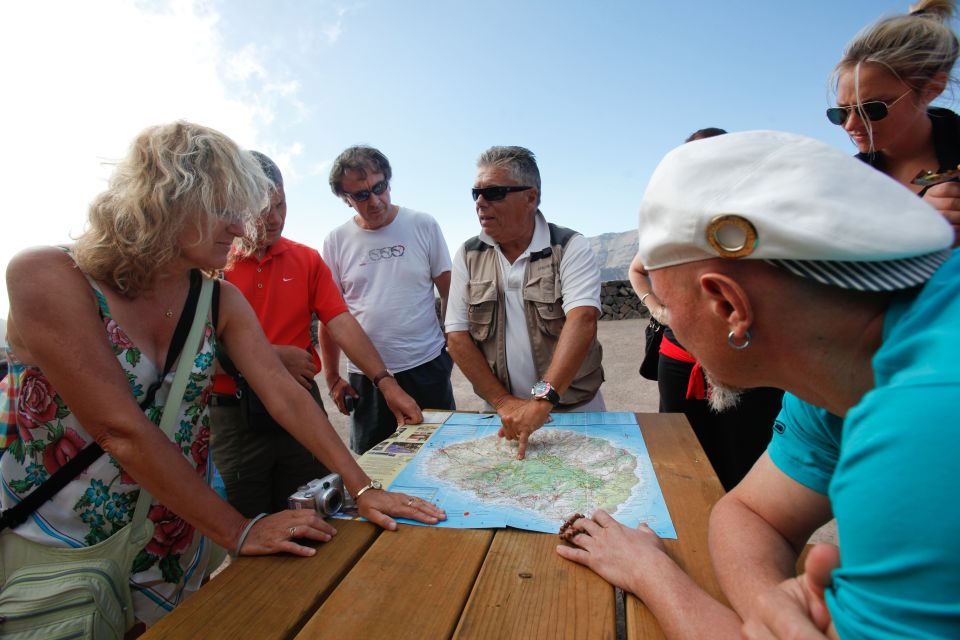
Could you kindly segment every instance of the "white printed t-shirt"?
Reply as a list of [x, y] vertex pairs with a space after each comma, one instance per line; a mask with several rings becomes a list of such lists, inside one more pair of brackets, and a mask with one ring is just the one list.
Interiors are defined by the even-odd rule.
[[[435, 312], [434, 278], [452, 269], [447, 245], [436, 220], [427, 214], [400, 207], [395, 219], [384, 227], [374, 230], [362, 229], [352, 218], [331, 232], [324, 241], [321, 253], [350, 310], [370, 338], [388, 368], [395, 373], [414, 368], [437, 357], [446, 343]], [[356, 374], [361, 372], [351, 361], [349, 371]]]

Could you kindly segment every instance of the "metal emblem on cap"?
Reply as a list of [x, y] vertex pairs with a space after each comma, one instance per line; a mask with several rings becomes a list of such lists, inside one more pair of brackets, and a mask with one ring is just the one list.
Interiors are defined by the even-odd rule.
[[736, 214], [723, 214], [712, 219], [706, 230], [706, 240], [721, 258], [740, 258], [750, 255], [756, 248], [758, 234], [753, 224], [745, 218]]

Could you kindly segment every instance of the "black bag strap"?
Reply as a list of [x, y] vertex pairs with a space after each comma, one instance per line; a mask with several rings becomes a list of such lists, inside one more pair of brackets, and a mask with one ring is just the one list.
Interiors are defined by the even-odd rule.
[[[233, 378], [235, 382], [239, 382], [243, 377], [230, 358], [221, 342], [217, 341], [216, 357], [227, 374]], [[216, 331], [218, 327], [219, 313], [220, 289], [220, 280], [214, 280], [211, 302], [211, 310], [214, 329]]]
[[[5, 510], [0, 518], [0, 531], [18, 526], [43, 504], [55, 495], [100, 457], [105, 452], [98, 443], [92, 442], [61, 467], [43, 483], [12, 508]], [[197, 269], [190, 272], [190, 288], [186, 302], [177, 323], [159, 380], [150, 385], [140, 405], [141, 409], [146, 410], [154, 400], [156, 394], [173, 365], [179, 357], [184, 345], [196, 312], [203, 278]]]
[[202, 281], [202, 277], [199, 271], [195, 269], [190, 272], [190, 289], [171, 341], [160, 377], [149, 386], [143, 399], [140, 403], [140, 408], [146, 410], [153, 401], [157, 392], [161, 387], [164, 380], [171, 370], [173, 365], [179, 357], [184, 345], [196, 312]]

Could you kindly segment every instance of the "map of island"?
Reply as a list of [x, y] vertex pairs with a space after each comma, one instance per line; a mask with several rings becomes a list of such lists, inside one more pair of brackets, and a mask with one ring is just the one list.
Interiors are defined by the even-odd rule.
[[642, 481], [635, 473], [637, 465], [636, 457], [602, 438], [588, 436], [564, 429], [549, 429], [530, 443], [525, 460], [516, 461], [516, 448], [507, 445], [496, 434], [455, 444], [428, 452], [423, 463], [424, 471], [474, 495], [483, 502], [518, 507], [561, 521], [571, 514], [601, 508], [613, 513], [628, 501], [636, 484]]
[[553, 422], [534, 433], [529, 442], [525, 461], [516, 460], [517, 445], [498, 437], [499, 419], [495, 414], [461, 414], [453, 413], [392, 482], [390, 488], [429, 500], [445, 508], [449, 519], [438, 526], [463, 528], [512, 527], [555, 533], [565, 518], [576, 512], [588, 514], [602, 508], [630, 527], [644, 521], [662, 537], [675, 538], [675, 532], [633, 414], [555, 414]]

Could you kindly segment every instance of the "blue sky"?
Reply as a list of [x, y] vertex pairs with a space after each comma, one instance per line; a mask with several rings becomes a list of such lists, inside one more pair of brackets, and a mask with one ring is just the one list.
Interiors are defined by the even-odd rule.
[[[122, 156], [130, 140], [145, 126], [184, 117], [219, 129], [243, 144], [272, 155], [284, 171], [289, 206], [287, 236], [315, 247], [351, 213], [326, 187], [330, 163], [344, 147], [363, 142], [384, 150], [394, 167], [393, 202], [432, 213], [439, 221], [452, 251], [478, 229], [470, 195], [477, 154], [493, 144], [519, 144], [537, 153], [543, 179], [543, 210], [549, 219], [589, 235], [633, 229], [645, 184], [661, 156], [698, 128], [716, 125], [730, 130], [779, 129], [806, 134], [853, 152], [852, 144], [822, 114], [833, 98], [827, 80], [846, 43], [860, 28], [881, 16], [907, 11], [907, 3], [886, 0], [779, 2], [690, 0], [686, 2], [440, 1], [365, 0], [361, 2], [144, 1], [38, 2], [3, 3], [0, 13], [0, 78], [6, 99], [0, 133], [7, 144], [0, 165], [9, 201], [0, 238], [0, 269], [20, 247], [66, 241], [83, 228], [88, 201], [104, 186], [108, 160]], [[6, 288], [0, 285], [0, 318], [7, 313]]]

